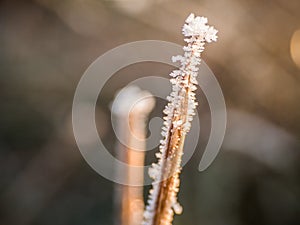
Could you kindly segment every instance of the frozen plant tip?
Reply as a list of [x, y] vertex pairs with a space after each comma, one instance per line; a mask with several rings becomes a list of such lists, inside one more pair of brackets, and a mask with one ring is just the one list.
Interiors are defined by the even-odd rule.
[[186, 36], [184, 40], [187, 44], [183, 47], [184, 55], [173, 56], [171, 61], [175, 62], [180, 61], [180, 68], [170, 73], [171, 78], [172, 90], [171, 94], [167, 97], [168, 103], [164, 110], [164, 125], [162, 128], [162, 139], [159, 146], [160, 152], [156, 154], [158, 162], [153, 164], [149, 171], [149, 176], [153, 179], [152, 188], [149, 193], [148, 204], [144, 213], [143, 225], [168, 225], [172, 224], [174, 213], [179, 214], [182, 212], [182, 208], [177, 201], [177, 194], [179, 190], [180, 181], [179, 176], [181, 169], [181, 163], [183, 152], [183, 147], [186, 134], [189, 132], [197, 104], [195, 96], [195, 92], [198, 83], [196, 79], [199, 69], [198, 67], [201, 61], [201, 53], [203, 52], [205, 43], [209, 43], [217, 40], [217, 30], [213, 27], [207, 25], [208, 20], [204, 17], [196, 17], [191, 13], [186, 20], [182, 30], [183, 35]]

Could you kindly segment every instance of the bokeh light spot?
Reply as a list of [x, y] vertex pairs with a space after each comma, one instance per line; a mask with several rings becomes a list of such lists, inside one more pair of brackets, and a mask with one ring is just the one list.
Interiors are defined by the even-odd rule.
[[299, 29], [295, 31], [291, 39], [290, 49], [291, 53], [291, 56], [295, 64], [300, 68], [300, 29]]

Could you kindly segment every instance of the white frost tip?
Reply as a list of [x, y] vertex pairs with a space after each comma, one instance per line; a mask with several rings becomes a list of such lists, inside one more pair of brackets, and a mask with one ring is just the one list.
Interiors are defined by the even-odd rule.
[[207, 25], [208, 21], [209, 20], [205, 17], [203, 17], [195, 16], [192, 12], [187, 18], [184, 25], [182, 29], [182, 33], [187, 37], [196, 36], [200, 36], [208, 42], [217, 41], [217, 32], [218, 32], [214, 27]]
[[155, 99], [150, 92], [142, 90], [139, 87], [135, 86], [126, 86], [117, 93], [115, 98], [111, 106], [111, 110], [113, 114], [121, 116], [128, 116], [129, 114], [130, 113], [134, 111], [138, 113], [146, 114], [150, 112], [152, 112], [151, 111], [155, 105]]

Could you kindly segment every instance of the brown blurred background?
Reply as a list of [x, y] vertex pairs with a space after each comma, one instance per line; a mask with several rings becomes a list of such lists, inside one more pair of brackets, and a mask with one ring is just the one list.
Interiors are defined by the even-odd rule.
[[[1, 101], [0, 120], [0, 225], [108, 225], [113, 224], [113, 183], [101, 177], [88, 166], [79, 153], [72, 133], [71, 112], [73, 95], [77, 84], [84, 71], [97, 57], [114, 47], [128, 42], [147, 39], [171, 41], [183, 45], [181, 29], [184, 20], [190, 12], [208, 17], [210, 23], [219, 30], [219, 41], [209, 46], [203, 57], [215, 74], [223, 90], [228, 110], [228, 125], [223, 147], [220, 154], [208, 170], [200, 173], [197, 168], [209, 134], [210, 124], [209, 108], [202, 92], [198, 91], [200, 105], [199, 110], [201, 121], [201, 137], [198, 148], [192, 159], [184, 168], [182, 176], [182, 188], [178, 197], [184, 208], [183, 215], [176, 217], [174, 224], [233, 225], [300, 225], [300, 167], [299, 163], [300, 137], [300, 0], [226, 0], [185, 0], [84, 0], [8, 0], [0, 2], [0, 97]], [[97, 115], [99, 134], [108, 149], [113, 149], [117, 141], [111, 128], [109, 104], [113, 99], [115, 91], [138, 77], [154, 75], [166, 77], [172, 68], [155, 63], [140, 63], [119, 71], [109, 81], [99, 96]], [[159, 102], [152, 115], [160, 116], [164, 102]], [[154, 161], [151, 152], [148, 161]]]

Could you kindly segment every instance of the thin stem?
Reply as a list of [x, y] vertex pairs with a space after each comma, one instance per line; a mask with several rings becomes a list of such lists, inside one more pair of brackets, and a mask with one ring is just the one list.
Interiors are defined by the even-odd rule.
[[192, 119], [195, 114], [194, 110], [197, 104], [194, 91], [197, 89], [196, 85], [198, 84], [196, 79], [198, 70], [197, 66], [201, 63], [201, 53], [204, 49], [205, 42], [216, 41], [217, 37], [216, 35], [217, 31], [212, 27], [206, 26], [207, 19], [203, 17], [196, 17], [192, 13], [187, 19], [182, 31], [186, 38], [187, 45], [183, 48], [185, 52], [183, 56], [177, 56], [173, 57], [173, 61], [181, 61], [181, 66], [179, 70], [174, 70], [171, 74], [172, 91], [168, 99], [169, 102], [165, 108], [164, 126], [162, 132], [163, 139], [160, 146], [160, 152], [157, 156], [159, 160], [157, 164], [153, 164], [149, 170], [149, 174], [153, 179], [153, 188], [150, 192], [148, 204], [144, 213], [143, 225], [171, 225], [173, 220], [174, 213], [181, 214], [182, 208], [177, 201], [177, 194], [179, 190], [182, 155], [183, 155], [183, 148], [186, 136], [190, 129]]

